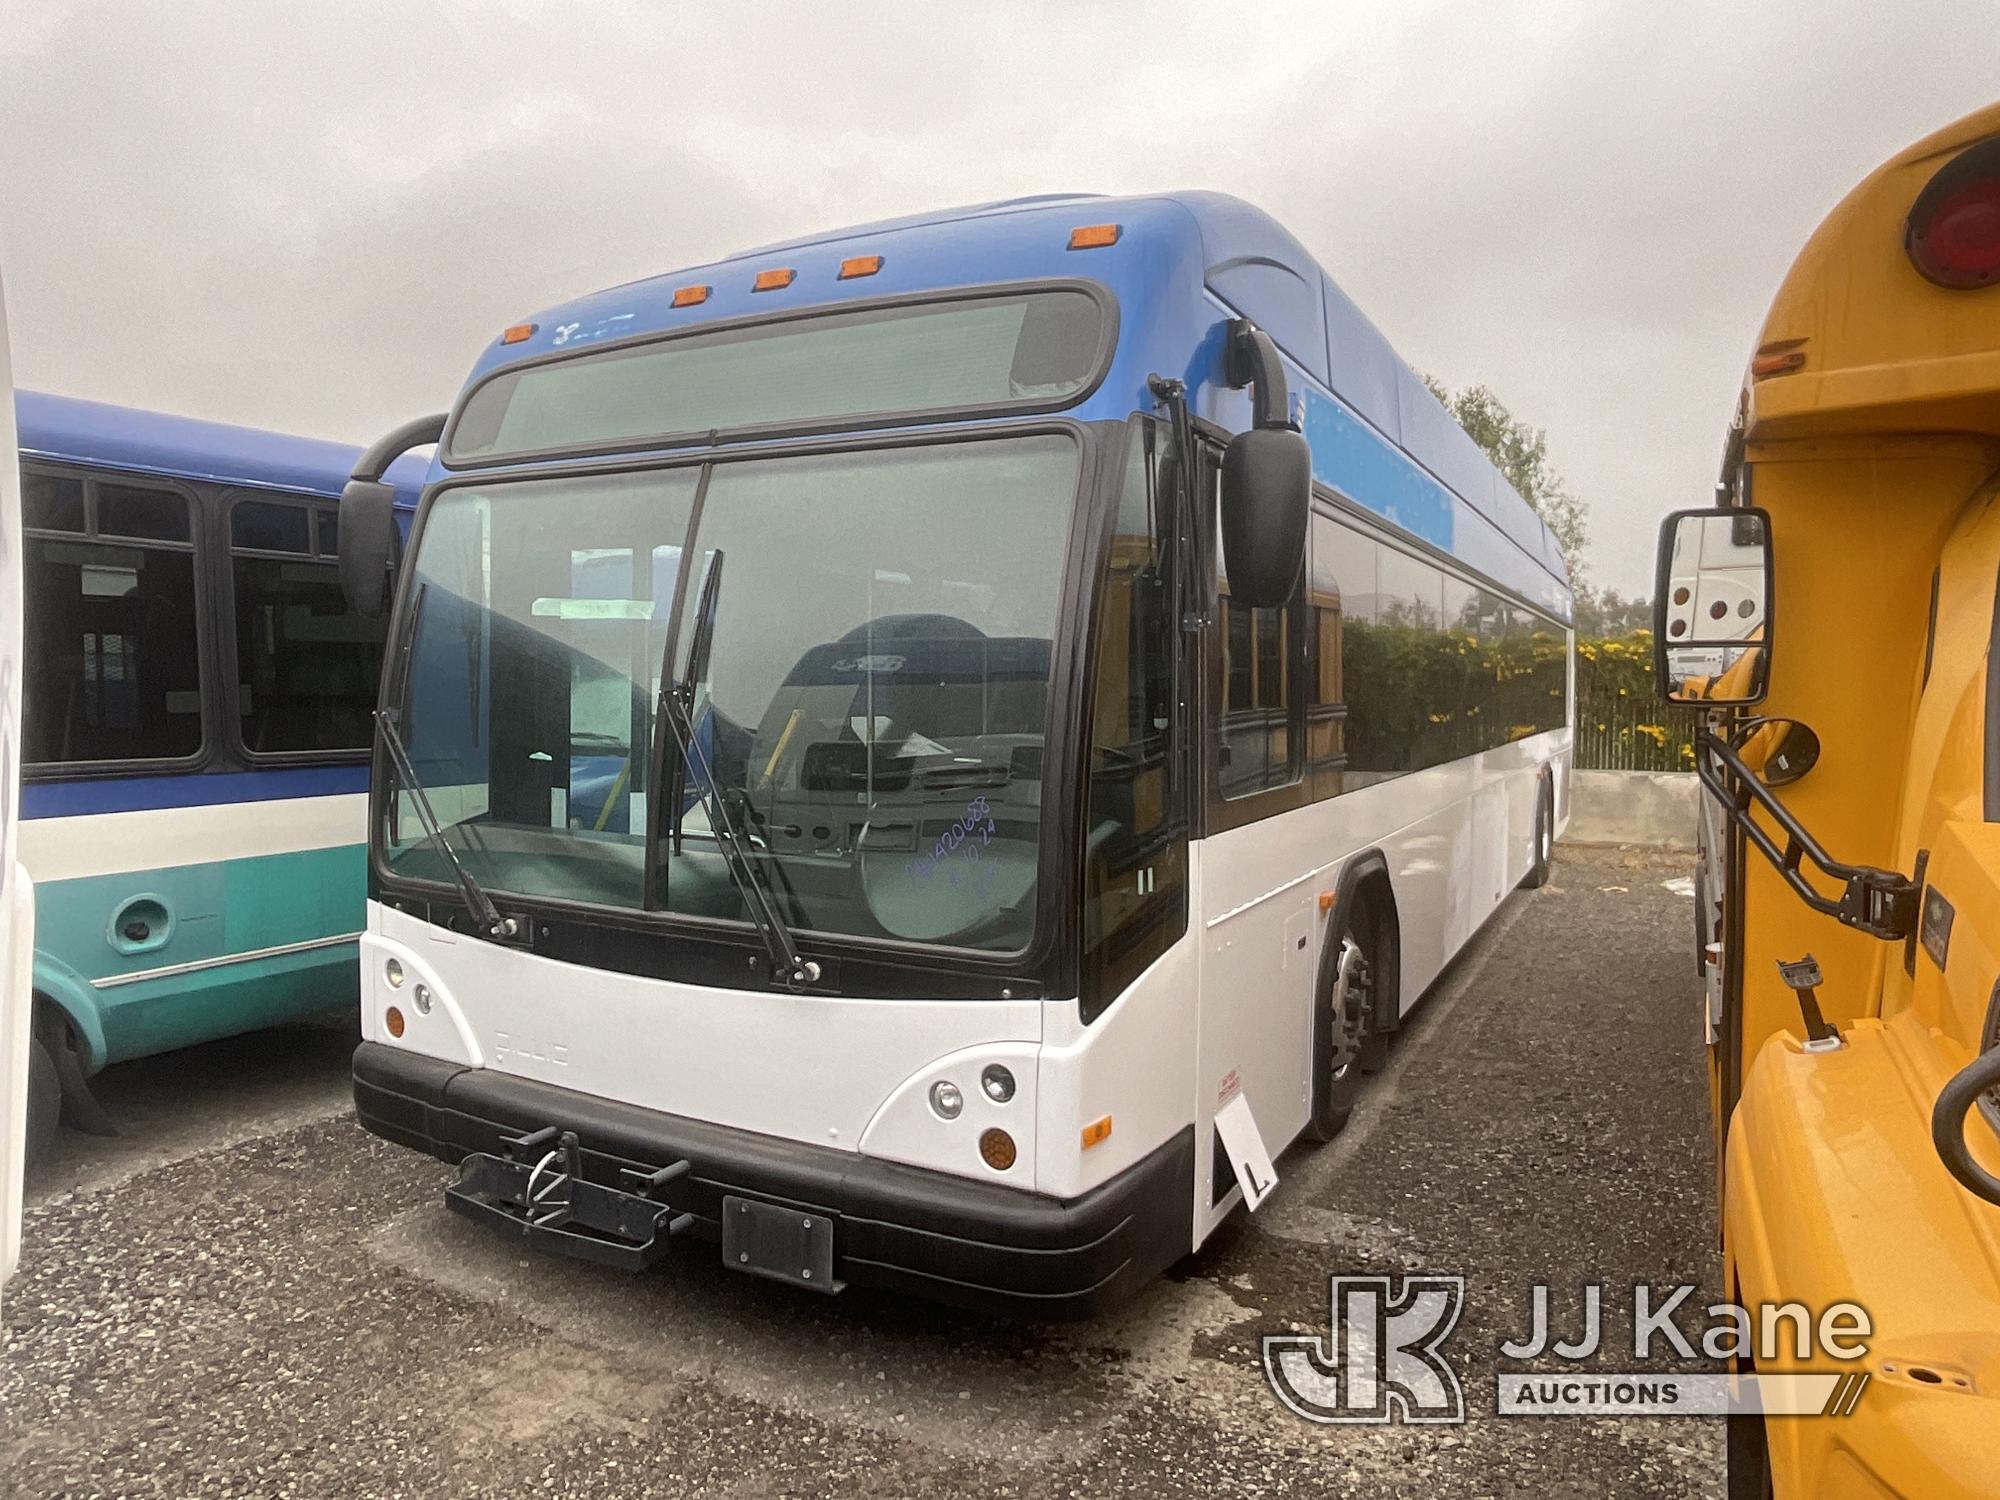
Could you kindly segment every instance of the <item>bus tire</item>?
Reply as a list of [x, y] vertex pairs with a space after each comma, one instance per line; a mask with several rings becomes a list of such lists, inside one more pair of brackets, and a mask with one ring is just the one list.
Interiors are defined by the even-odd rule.
[[1532, 864], [1520, 883], [1520, 889], [1537, 889], [1546, 885], [1551, 877], [1553, 854], [1553, 799], [1551, 783], [1546, 775], [1539, 780], [1537, 796]]
[[25, 1153], [27, 1162], [31, 1168], [44, 1159], [53, 1143], [61, 1116], [62, 1092], [56, 1061], [39, 1036], [30, 1037], [27, 1094]]
[[[1358, 1097], [1364, 1071], [1363, 1055], [1371, 1039], [1376, 983], [1384, 971], [1383, 924], [1375, 920], [1369, 895], [1357, 892], [1339, 932], [1326, 947], [1315, 1010], [1312, 1113], [1305, 1132], [1309, 1140], [1322, 1144], [1332, 1141], [1345, 1128]], [[1355, 956], [1347, 961], [1348, 981], [1344, 991], [1341, 982], [1343, 954], [1351, 946]]]

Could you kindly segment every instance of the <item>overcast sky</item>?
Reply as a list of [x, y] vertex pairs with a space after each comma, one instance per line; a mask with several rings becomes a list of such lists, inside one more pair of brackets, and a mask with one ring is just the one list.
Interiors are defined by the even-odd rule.
[[1993, 98], [1995, 0], [1757, 0], [1728, 6], [1603, 0], [1329, 0], [1290, 8], [1062, 3], [989, 5], [561, 3], [67, 3], [9, 0], [0, 6], [0, 251], [19, 383], [40, 389], [363, 442], [411, 416], [446, 406], [480, 347], [518, 316], [566, 296], [821, 227], [1021, 193], [1212, 187], [1255, 200], [1292, 228], [1410, 361], [1454, 386], [1483, 383], [1549, 435], [1552, 459], [1591, 508], [1593, 579], [1628, 592], [1646, 585], [1657, 513], [1707, 499], [1740, 372], [1769, 297], [1808, 230], [1860, 176], [1911, 140]]

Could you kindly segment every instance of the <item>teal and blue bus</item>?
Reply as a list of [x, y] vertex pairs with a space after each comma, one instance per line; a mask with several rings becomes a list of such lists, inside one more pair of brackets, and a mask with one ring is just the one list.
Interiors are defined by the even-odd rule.
[[[636, 1268], [709, 1240], [729, 1267], [821, 1292], [854, 1285], [1037, 1313], [1080, 1313], [1129, 1291], [1270, 1191], [1283, 1147], [1340, 1131], [1381, 1043], [1516, 885], [1543, 882], [1568, 805], [1571, 593], [1556, 539], [1299, 242], [1249, 204], [1202, 194], [1009, 202], [836, 231], [597, 293], [507, 327], [480, 357], [456, 406], [377, 444], [438, 442], [393, 596], [374, 773], [356, 1108], [367, 1129], [457, 1164], [447, 1203], [527, 1244]], [[396, 556], [393, 496], [367, 465], [342, 496], [354, 603], [377, 609]]]
[[359, 450], [331, 443], [21, 391], [14, 402], [20, 456], [23, 590], [21, 860], [35, 884], [34, 1023], [29, 1055], [30, 1149], [47, 1141], [60, 1107], [78, 1125], [103, 1127], [84, 1080], [106, 1065], [353, 1004], [364, 889], [363, 814], [382, 639], [380, 624], [347, 608], [339, 585], [337, 497]]

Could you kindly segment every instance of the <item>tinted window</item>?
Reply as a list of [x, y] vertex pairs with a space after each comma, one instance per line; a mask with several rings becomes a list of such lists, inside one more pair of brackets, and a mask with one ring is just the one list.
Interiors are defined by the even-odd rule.
[[27, 472], [21, 475], [23, 507], [23, 524], [26, 528], [81, 533], [86, 529], [83, 483], [78, 477]]
[[316, 510], [318, 551], [322, 556], [333, 557], [337, 555], [338, 512], [330, 507]]
[[[1304, 578], [1292, 601], [1279, 609], [1253, 609], [1230, 597], [1218, 536], [1215, 543], [1222, 697], [1221, 712], [1214, 728], [1217, 790], [1225, 800], [1291, 785], [1301, 779], [1305, 711], [1304, 672], [1308, 655], [1299, 629], [1304, 613]], [[1207, 497], [1211, 521], [1218, 498], [1219, 477], [1212, 468]]]
[[311, 552], [310, 510], [305, 505], [290, 502], [239, 501], [231, 509], [231, 534], [233, 546], [238, 548], [307, 554]]
[[30, 537], [24, 546], [25, 626], [24, 736], [29, 764], [178, 759], [197, 753], [203, 743], [193, 550]]
[[330, 562], [239, 556], [232, 560], [242, 745], [252, 753], [356, 750], [370, 744], [386, 620], [361, 617], [347, 610], [336, 566]]
[[[1322, 594], [1341, 584], [1340, 691], [1345, 697], [1345, 766], [1338, 780], [1339, 791], [1472, 755], [1565, 723], [1567, 639], [1564, 629], [1417, 556], [1369, 539], [1338, 523], [1319, 517], [1315, 524], [1315, 586]], [[1328, 779], [1316, 779], [1316, 794], [1327, 795]], [[1362, 593], [1372, 565], [1373, 595]]]
[[1098, 604], [1086, 827], [1082, 996], [1086, 1019], [1109, 1003], [1180, 936], [1186, 925], [1185, 838], [1178, 776], [1170, 753], [1173, 709], [1172, 528], [1159, 471], [1147, 449], [1157, 430], [1145, 425], [1135, 431]]
[[612, 348], [507, 370], [471, 394], [447, 438], [451, 459], [484, 459], [551, 448], [633, 446], [662, 439], [776, 424], [808, 426], [858, 417], [1064, 401], [1080, 394], [1098, 371], [1104, 336], [1104, 314], [1096, 299], [1077, 291], [1052, 291], [806, 317]]
[[97, 503], [97, 531], [100, 535], [170, 541], [188, 541], [190, 536], [188, 507], [182, 496], [174, 491], [119, 484], [100, 482], [96, 485]]

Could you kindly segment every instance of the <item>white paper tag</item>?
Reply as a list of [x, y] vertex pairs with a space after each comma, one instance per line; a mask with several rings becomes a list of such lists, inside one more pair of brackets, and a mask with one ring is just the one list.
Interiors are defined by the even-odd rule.
[[1214, 1122], [1243, 1193], [1246, 1205], [1253, 1213], [1276, 1185], [1277, 1177], [1269, 1154], [1255, 1123], [1245, 1094], [1239, 1092], [1215, 1113]]

